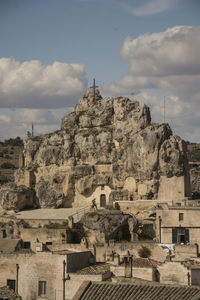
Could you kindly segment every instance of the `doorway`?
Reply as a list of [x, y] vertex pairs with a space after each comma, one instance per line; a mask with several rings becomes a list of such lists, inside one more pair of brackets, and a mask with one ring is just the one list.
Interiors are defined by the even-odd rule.
[[172, 243], [185, 244], [186, 244], [190, 241], [189, 238], [189, 229], [181, 227], [177, 227], [179, 228], [172, 228]]
[[106, 195], [105, 194], [101, 194], [100, 197], [100, 207], [106, 207]]

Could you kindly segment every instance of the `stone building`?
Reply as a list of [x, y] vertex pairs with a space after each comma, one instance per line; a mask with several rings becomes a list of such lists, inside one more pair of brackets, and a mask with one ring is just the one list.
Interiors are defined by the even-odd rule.
[[[92, 256], [90, 251], [80, 252], [65, 250], [60, 251], [50, 252], [26, 252], [28, 253], [19, 252], [0, 254], [0, 287], [8, 285], [14, 290], [18, 292], [22, 299], [27, 300], [34, 300], [43, 298], [50, 300], [62, 300], [63, 290], [67, 291], [69, 278], [68, 273], [73, 273], [82, 268], [89, 266]], [[62, 285], [64, 281], [66, 285]]]
[[157, 278], [157, 266], [161, 263], [152, 259], [144, 258], [139, 258], [124, 256], [123, 261], [118, 263], [117, 265], [111, 264], [111, 272], [117, 277], [121, 277], [132, 278], [132, 277], [150, 281], [159, 281], [159, 278]]
[[166, 205], [158, 208], [156, 216], [156, 234], [157, 242], [167, 244], [195, 244], [200, 245], [200, 207], [177, 206], [171, 207]]
[[200, 265], [198, 264], [192, 264], [189, 262], [173, 262], [169, 261], [157, 266], [157, 268], [159, 276], [159, 281], [160, 283], [171, 284], [188, 285], [189, 286], [191, 285], [200, 286]]

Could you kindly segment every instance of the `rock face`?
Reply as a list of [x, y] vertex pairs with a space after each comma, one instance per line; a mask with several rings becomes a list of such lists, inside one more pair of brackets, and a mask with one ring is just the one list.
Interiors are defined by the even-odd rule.
[[0, 208], [1, 208], [5, 210], [14, 210], [18, 211], [24, 209], [32, 208], [36, 207], [34, 194], [35, 194], [33, 190], [29, 188], [21, 186], [21, 187], [10, 188], [6, 187], [1, 189], [0, 192]]
[[37, 137], [30, 138], [25, 141], [24, 150], [25, 165], [16, 178], [16, 184], [20, 185], [24, 181], [27, 186], [34, 186], [40, 207], [58, 207], [85, 206], [90, 205], [93, 198], [96, 198], [97, 206], [104, 206], [117, 200], [133, 200], [170, 198], [169, 187], [173, 180], [174, 186], [170, 189], [174, 199], [189, 195], [190, 191], [185, 145], [181, 138], [174, 136], [168, 124], [152, 124], [149, 108], [145, 105], [140, 105], [139, 101], [132, 101], [126, 97], [108, 98], [102, 98], [98, 89], [94, 98], [93, 90], [89, 90], [79, 101], [72, 112], [63, 118], [61, 124], [61, 129], [53, 133]]
[[138, 231], [138, 223], [136, 218], [132, 216], [125, 214], [118, 210], [114, 210], [100, 209], [102, 210], [97, 210], [86, 214], [81, 218], [80, 222], [83, 226], [85, 233], [85, 238], [89, 245], [93, 245], [97, 243], [104, 243], [109, 240], [121, 241], [122, 240], [130, 241], [132, 235]]

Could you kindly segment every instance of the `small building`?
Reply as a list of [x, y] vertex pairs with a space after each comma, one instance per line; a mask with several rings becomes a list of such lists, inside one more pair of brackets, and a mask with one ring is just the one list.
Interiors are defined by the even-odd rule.
[[200, 264], [188, 261], [189, 262], [173, 262], [169, 261], [162, 264], [157, 267], [157, 268], [159, 275], [159, 279], [160, 283], [171, 284], [187, 285], [189, 286], [191, 285], [200, 286]]
[[156, 236], [157, 242], [165, 244], [171, 244], [169, 243], [178, 244], [195, 244], [200, 245], [200, 207], [177, 206], [172, 207], [165, 205], [165, 207], [161, 207], [157, 208], [156, 221]]
[[67, 287], [69, 278], [68, 273], [73, 273], [80, 269], [81, 269], [90, 265], [92, 255], [90, 251], [83, 251], [81, 252], [66, 250], [50, 252], [37, 252], [35, 253], [30, 251], [24, 253], [20, 251], [11, 253], [0, 253], [0, 287], [8, 285], [12, 289], [18, 292], [22, 299], [26, 300], [39, 299], [42, 297], [49, 300], [62, 299], [63, 290], [67, 291]]
[[111, 265], [110, 269], [113, 274], [118, 277], [126, 277], [130, 278], [132, 277], [150, 281], [159, 281], [159, 278], [157, 278], [157, 266], [161, 263], [157, 261], [152, 259], [146, 258], [134, 258], [126, 256], [123, 259], [122, 263], [120, 263], [117, 265]]
[[111, 277], [110, 264], [101, 263], [95, 265], [89, 266], [85, 268], [81, 269], [74, 273], [68, 273], [69, 277], [69, 281], [67, 282], [66, 297], [68, 299], [72, 299], [73, 297], [84, 281], [96, 281], [101, 282], [110, 279]]
[[34, 244], [39, 241], [40, 242], [47, 245], [47, 246], [51, 245], [55, 243], [66, 243], [71, 242], [71, 234], [70, 230], [66, 229], [60, 229], [62, 228], [57, 229], [41, 228], [21, 228], [20, 232], [20, 236], [25, 243], [30, 245], [30, 248], [34, 250]]

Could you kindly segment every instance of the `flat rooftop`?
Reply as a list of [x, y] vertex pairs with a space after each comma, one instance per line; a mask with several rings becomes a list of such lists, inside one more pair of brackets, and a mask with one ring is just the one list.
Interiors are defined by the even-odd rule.
[[14, 215], [17, 219], [22, 219], [26, 220], [30, 219], [35, 220], [50, 220], [48, 219], [55, 220], [66, 220], [69, 216], [73, 216], [74, 215], [76, 219], [78, 214], [80, 215], [84, 213], [84, 207], [81, 208], [62, 208], [56, 209], [50, 208], [38, 209], [30, 210], [26, 210], [18, 212]]

